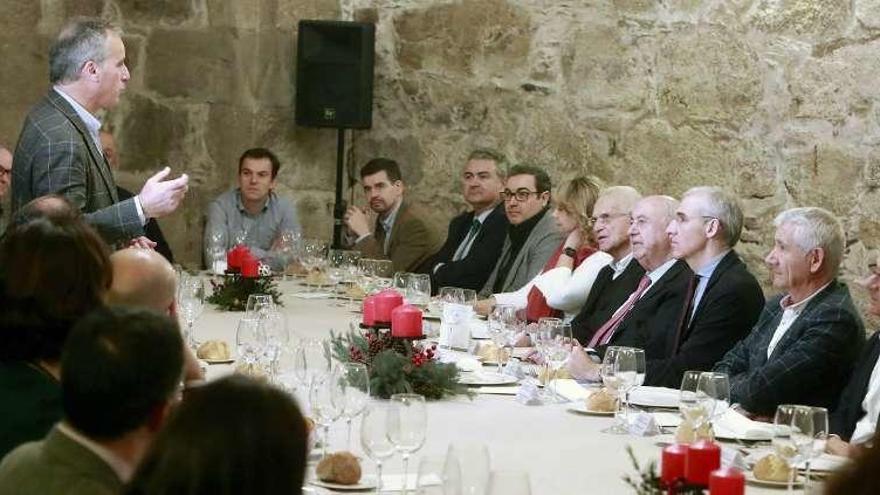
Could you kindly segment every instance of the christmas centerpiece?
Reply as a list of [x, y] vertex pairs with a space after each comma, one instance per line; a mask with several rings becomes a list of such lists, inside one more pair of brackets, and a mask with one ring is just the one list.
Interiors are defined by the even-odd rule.
[[347, 334], [339, 335], [331, 333], [331, 343], [333, 356], [341, 362], [354, 362], [364, 364], [369, 370], [371, 394], [383, 398], [387, 398], [396, 393], [416, 393], [422, 395], [427, 399], [435, 400], [457, 394], [467, 394], [467, 388], [458, 382], [459, 374], [457, 367], [452, 363], [440, 363], [437, 359], [436, 345], [421, 344], [407, 338], [394, 337], [390, 331], [376, 328], [368, 328], [361, 331], [352, 330]]
[[240, 245], [230, 250], [227, 254], [227, 270], [218, 278], [211, 278], [212, 294], [206, 299], [210, 303], [215, 304], [218, 308], [229, 311], [245, 311], [248, 298], [251, 294], [266, 294], [271, 296], [276, 305], [281, 305], [280, 294], [272, 277], [270, 268], [256, 259], [247, 247]]

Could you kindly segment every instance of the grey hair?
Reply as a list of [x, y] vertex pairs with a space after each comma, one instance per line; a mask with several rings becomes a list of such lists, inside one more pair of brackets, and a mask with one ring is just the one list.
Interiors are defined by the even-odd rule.
[[652, 198], [656, 198], [661, 201], [664, 208], [663, 214], [664, 212], [665, 223], [667, 224], [672, 221], [675, 217], [676, 212], [679, 205], [679, 201], [673, 197], [668, 195], [659, 195], [657, 196], [652, 196]]
[[488, 160], [493, 161], [495, 165], [496, 175], [502, 180], [506, 180], [507, 170], [507, 159], [501, 152], [492, 148], [477, 148], [470, 153], [466, 161], [477, 160]]
[[832, 213], [825, 209], [817, 207], [799, 207], [783, 211], [774, 220], [774, 226], [778, 228], [783, 225], [787, 225], [793, 228], [794, 244], [806, 253], [815, 248], [822, 248], [825, 254], [826, 265], [831, 269], [832, 274], [836, 275], [842, 262], [845, 245], [845, 234], [842, 224]]
[[629, 186], [611, 186], [602, 190], [600, 194], [600, 198], [611, 197], [615, 205], [623, 210], [618, 213], [630, 214], [636, 203], [642, 199], [641, 193], [633, 187]]
[[694, 195], [701, 195], [705, 200], [701, 214], [717, 219], [722, 227], [724, 240], [729, 248], [733, 248], [739, 241], [743, 227], [744, 219], [739, 200], [732, 194], [721, 188], [712, 186], [700, 186], [689, 189], [682, 197], [683, 198]]
[[106, 44], [106, 40], [109, 32], [121, 37], [121, 30], [110, 22], [96, 18], [79, 17], [72, 20], [63, 28], [50, 48], [49, 56], [50, 80], [51, 84], [61, 84], [76, 81], [83, 66], [90, 60], [98, 64], [102, 63], [108, 56]]

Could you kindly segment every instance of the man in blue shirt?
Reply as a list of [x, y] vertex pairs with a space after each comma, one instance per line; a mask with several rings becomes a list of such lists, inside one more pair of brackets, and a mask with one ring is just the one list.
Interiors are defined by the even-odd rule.
[[271, 266], [273, 270], [283, 269], [283, 260], [271, 252], [283, 233], [299, 234], [300, 227], [293, 204], [275, 193], [276, 180], [280, 165], [278, 158], [270, 150], [263, 148], [253, 148], [244, 152], [239, 159], [238, 187], [221, 194], [209, 207], [204, 243], [206, 258], [210, 263], [213, 244], [219, 242], [227, 249], [240, 243], [245, 244], [258, 259]]

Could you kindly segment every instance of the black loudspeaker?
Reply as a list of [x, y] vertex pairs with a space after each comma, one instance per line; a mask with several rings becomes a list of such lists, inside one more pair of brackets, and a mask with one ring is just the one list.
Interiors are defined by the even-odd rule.
[[370, 23], [335, 21], [301, 20], [298, 27], [296, 94], [296, 124], [313, 127], [354, 128], [371, 128], [373, 92], [375, 25]]

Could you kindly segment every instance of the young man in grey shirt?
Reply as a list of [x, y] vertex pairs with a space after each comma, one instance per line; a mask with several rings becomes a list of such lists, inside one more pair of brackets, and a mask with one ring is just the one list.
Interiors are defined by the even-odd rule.
[[242, 240], [256, 257], [276, 270], [282, 269], [283, 262], [270, 251], [284, 232], [299, 234], [300, 228], [295, 208], [292, 203], [274, 193], [280, 163], [278, 159], [270, 150], [263, 148], [253, 148], [244, 152], [239, 160], [238, 186], [222, 194], [210, 204], [205, 232], [204, 246], [206, 253], [206, 259], [210, 264], [213, 239], [222, 239], [227, 250]]

